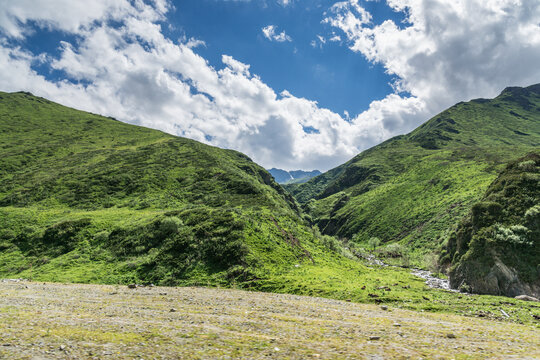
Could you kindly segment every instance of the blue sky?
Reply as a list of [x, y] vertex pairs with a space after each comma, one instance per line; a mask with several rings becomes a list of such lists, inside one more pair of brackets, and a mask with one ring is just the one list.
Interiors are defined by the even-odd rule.
[[[276, 1], [230, 1], [200, 0], [175, 2], [176, 9], [168, 18], [174, 30], [166, 32], [171, 39], [183, 35], [205, 40], [206, 46], [198, 48], [197, 52], [207, 59], [213, 67], [221, 67], [221, 54], [232, 55], [235, 59], [251, 65], [252, 72], [259, 75], [269, 85], [278, 91], [286, 89], [296, 96], [315, 100], [322, 106], [340, 114], [347, 110], [351, 115], [367, 110], [371, 101], [381, 99], [393, 91], [391, 86], [392, 76], [386, 74], [383, 65], [370, 63], [364, 58], [350, 51], [341, 41], [322, 44], [316, 35], [326, 38], [338, 32], [326, 24], [321, 24], [324, 14], [336, 1], [296, 1], [285, 7]], [[379, 23], [387, 19], [392, 19], [399, 23], [404, 19], [403, 13], [394, 12], [383, 2], [368, 2], [366, 8], [371, 11], [374, 23]], [[275, 25], [280, 32], [285, 31], [293, 40], [283, 42], [269, 41], [260, 30], [269, 25]]]
[[216, 146], [242, 151], [263, 166], [287, 169], [327, 170], [346, 161], [360, 152], [393, 136], [408, 132], [454, 103], [474, 98], [496, 96], [505, 86], [524, 86], [540, 82], [540, 3], [536, 0], [378, 0], [181, 0], [95, 0], [91, 1], [59, 0], [0, 0], [0, 91], [27, 91], [79, 109], [114, 117], [122, 121], [158, 129]]

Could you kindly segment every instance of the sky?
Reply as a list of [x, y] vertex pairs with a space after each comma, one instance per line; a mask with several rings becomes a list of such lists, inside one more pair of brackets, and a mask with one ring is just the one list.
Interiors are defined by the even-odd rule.
[[348, 160], [360, 152], [393, 136], [409, 132], [441, 111], [458, 102], [480, 97], [495, 97], [507, 86], [526, 86], [540, 82], [540, 1], [536, 0], [233, 0], [46, 0], [0, 0], [0, 91], [26, 91], [75, 108], [114, 117], [119, 120], [190, 138], [212, 145], [241, 151], [266, 168], [328, 170]]

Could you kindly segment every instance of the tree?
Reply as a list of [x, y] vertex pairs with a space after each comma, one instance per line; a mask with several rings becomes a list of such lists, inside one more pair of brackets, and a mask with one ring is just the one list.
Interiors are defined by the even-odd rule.
[[376, 237], [371, 237], [368, 241], [368, 247], [371, 251], [372, 253], [380, 244], [380, 239]]

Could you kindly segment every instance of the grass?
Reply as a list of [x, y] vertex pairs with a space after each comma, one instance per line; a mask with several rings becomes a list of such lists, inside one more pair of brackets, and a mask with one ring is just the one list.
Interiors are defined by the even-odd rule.
[[360, 154], [348, 162], [303, 184], [286, 186], [311, 217], [312, 222], [324, 233], [365, 243], [372, 237], [379, 237], [383, 243], [398, 242], [408, 249], [413, 264], [420, 266], [425, 266], [422, 260], [426, 254], [439, 249], [461, 218], [467, 214], [472, 204], [478, 201], [491, 183], [504, 168], [507, 162], [540, 147], [540, 85], [536, 85], [526, 88], [508, 88], [493, 100], [480, 99], [458, 104], [439, 114], [409, 134], [395, 137]]
[[[147, 283], [176, 286], [216, 286], [317, 296], [361, 302], [382, 303], [407, 309], [485, 317], [537, 326], [538, 305], [495, 297], [480, 297], [433, 290], [402, 268], [370, 268], [354, 257], [351, 251], [331, 237], [325, 237], [311, 227], [292, 197], [273, 181], [266, 171], [238, 152], [211, 147], [200, 143], [71, 109], [25, 93], [0, 94], [0, 274], [0, 278], [25, 278], [37, 281], [72, 282], [110, 284]], [[406, 188], [407, 178], [397, 178], [366, 193], [365, 204], [380, 205], [385, 212], [392, 200], [391, 192], [409, 192], [410, 197], [421, 190], [427, 173], [445, 175], [445, 171], [426, 161], [410, 169], [409, 175], [417, 176], [419, 187]], [[440, 208], [459, 201], [461, 194], [490, 181], [488, 176], [474, 178], [475, 162], [463, 159], [455, 162], [455, 181], [466, 176], [470, 189], [464, 188], [454, 197], [442, 196]], [[352, 205], [336, 206], [334, 199], [344, 195], [344, 204], [355, 204], [361, 211], [363, 203], [346, 192], [331, 195], [315, 203], [310, 213], [317, 215], [321, 204], [344, 216]], [[380, 231], [387, 227], [390, 233], [401, 230], [397, 220], [391, 217], [381, 218]], [[429, 202], [416, 197], [409, 201], [423, 202], [423, 207], [409, 212], [412, 223], [429, 209]], [[501, 307], [511, 316], [508, 320], [500, 314]], [[433, 229], [440, 225], [425, 225]]]

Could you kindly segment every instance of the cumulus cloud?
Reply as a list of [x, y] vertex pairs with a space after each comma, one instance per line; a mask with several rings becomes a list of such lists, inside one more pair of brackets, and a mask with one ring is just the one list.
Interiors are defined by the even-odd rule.
[[[18, 22], [15, 32], [4, 28], [4, 39], [0, 44], [0, 88], [5, 91], [26, 90], [76, 108], [112, 116], [125, 121], [163, 130], [170, 133], [191, 138], [225, 148], [232, 148], [242, 151], [264, 166], [279, 166], [285, 168], [328, 168], [354, 155], [357, 147], [343, 141], [351, 126], [338, 115], [328, 110], [319, 108], [316, 102], [294, 96], [285, 90], [278, 94], [251, 71], [249, 66], [228, 55], [222, 55], [222, 68], [214, 68], [202, 57], [195, 52], [193, 39], [174, 42], [164, 36], [160, 26], [155, 20], [161, 16], [159, 8], [127, 7], [123, 16], [117, 16], [113, 8], [100, 12], [100, 20], [75, 26], [69, 31], [77, 35], [77, 41], [60, 43], [59, 56], [33, 54], [18, 45], [12, 45], [12, 39], [32, 29], [23, 22]], [[35, 70], [34, 65], [44, 61], [52, 69], [63, 74], [65, 79], [60, 81], [49, 80]], [[37, 18], [54, 25], [58, 20], [51, 15], [38, 14], [26, 19], [34, 22]], [[86, 15], [83, 11], [78, 18], [73, 10], [74, 23], [81, 23]], [[112, 26], [107, 25], [112, 18], [121, 23]]]
[[[324, 21], [343, 34], [327, 36], [328, 41], [341, 41], [372, 62], [381, 64], [397, 79], [394, 85], [396, 92], [371, 104], [368, 110], [356, 116], [346, 113], [342, 116], [319, 106], [317, 102], [295, 96], [286, 90], [278, 92], [271, 88], [244, 63], [227, 54], [222, 55], [222, 66], [214, 67], [196, 52], [197, 46], [204, 46], [202, 40], [183, 38], [175, 42], [164, 35], [160, 25], [171, 5], [165, 1], [96, 0], [82, 7], [75, 1], [51, 0], [44, 5], [40, 2], [20, 0], [3, 3], [0, 9], [0, 89], [4, 91], [26, 90], [64, 104], [223, 147], [242, 151], [265, 167], [298, 168], [324, 170], [343, 162], [364, 149], [390, 137], [411, 129], [448, 105], [472, 97], [494, 95], [507, 85], [526, 85], [540, 80], [540, 55], [539, 4], [535, 1], [455, 1], [445, 7], [442, 0], [428, 2], [408, 0], [387, 2], [393, 9], [408, 14], [407, 22], [399, 25], [389, 21], [374, 25], [371, 15], [354, 0], [338, 3], [332, 7]], [[25, 38], [38, 29], [52, 29], [75, 35], [76, 40], [58, 43], [59, 55], [31, 53], [25, 46]], [[272, 26], [264, 28], [273, 41], [289, 41], [286, 34]], [[64, 76], [62, 80], [49, 79], [35, 69], [45, 66]]]
[[[478, 97], [493, 97], [503, 88], [510, 85], [528, 85], [540, 80], [540, 2], [533, 0], [433, 0], [428, 2], [419, 0], [387, 0], [387, 4], [395, 11], [406, 14], [406, 22], [398, 25], [390, 19], [376, 25], [372, 23], [372, 16], [355, 0], [338, 2], [331, 8], [330, 15], [323, 21], [343, 32], [352, 51], [360, 53], [370, 62], [383, 64], [387, 73], [396, 76], [394, 87], [397, 94], [391, 94], [382, 101], [374, 102], [368, 111], [358, 117], [357, 121], [377, 118], [382, 126], [379, 130], [388, 134], [411, 129], [429, 117], [458, 101]], [[397, 95], [404, 92], [411, 94], [405, 97]]]
[[285, 42], [285, 41], [290, 42], [292, 41], [292, 38], [283, 31], [280, 33], [277, 32], [277, 29], [275, 25], [269, 25], [267, 26], [262, 28], [263, 35], [270, 41]]

